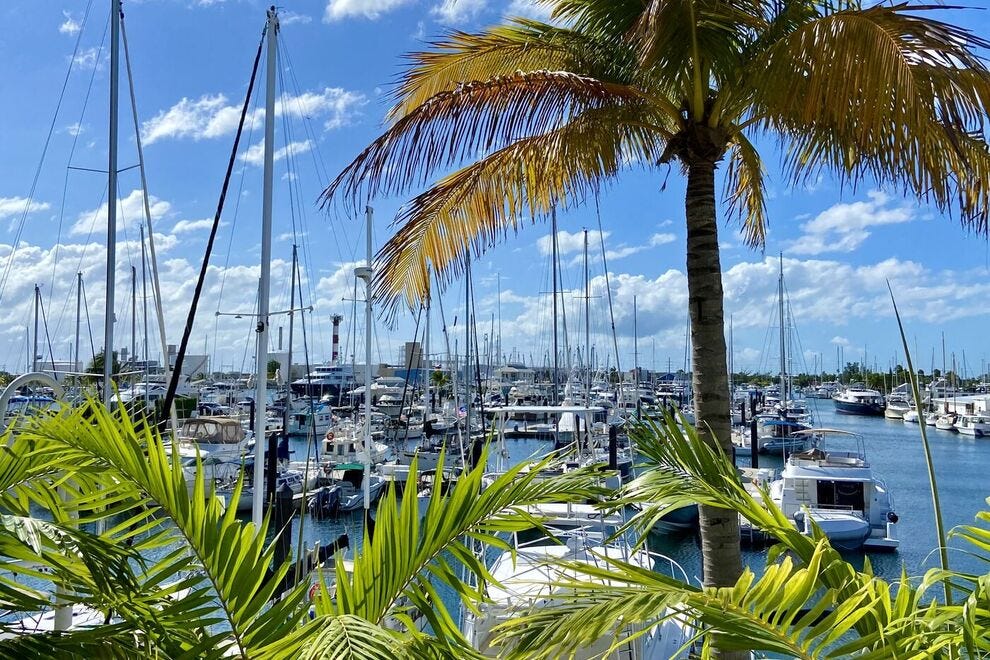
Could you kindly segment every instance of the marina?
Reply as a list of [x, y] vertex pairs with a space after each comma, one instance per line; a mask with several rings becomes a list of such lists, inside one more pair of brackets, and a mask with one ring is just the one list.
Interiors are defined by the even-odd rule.
[[[985, 467], [990, 463], [990, 371], [983, 334], [986, 265], [978, 244], [990, 231], [990, 40], [928, 15], [945, 8], [918, 4], [742, 3], [726, 14], [720, 3], [618, 3], [563, 0], [319, 1], [319, 10], [205, 1], [176, 5], [100, 0], [64, 9], [16, 2], [4, 8], [13, 47], [1, 42], [4, 154], [0, 164], [0, 413], [6, 447], [0, 454], [0, 657], [253, 657], [359, 659], [494, 657], [667, 660], [709, 653], [731, 660], [799, 656], [923, 657], [930, 648], [953, 658], [990, 645]], [[948, 217], [967, 240], [932, 239], [927, 218]], [[781, 158], [784, 180], [763, 179], [773, 156]]]

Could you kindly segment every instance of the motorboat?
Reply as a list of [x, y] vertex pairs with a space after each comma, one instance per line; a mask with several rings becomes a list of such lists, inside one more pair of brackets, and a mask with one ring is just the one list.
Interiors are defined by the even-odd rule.
[[[313, 489], [315, 485], [317, 474], [315, 470], [306, 472], [294, 469], [279, 470], [276, 476], [275, 487], [276, 493], [285, 487], [289, 488], [294, 495], [298, 495], [304, 491]], [[243, 485], [237, 501], [232, 501], [236, 485], [236, 480], [217, 487], [215, 492], [219, 496], [225, 498], [228, 506], [234, 506], [236, 511], [240, 513], [250, 511], [253, 503], [254, 484], [247, 482]], [[253, 473], [253, 462], [248, 462], [243, 473], [249, 478]]]
[[365, 507], [365, 486], [364, 481], [366, 478], [369, 497], [369, 505], [375, 503], [382, 494], [386, 481], [382, 476], [374, 473], [366, 474], [363, 469], [347, 469], [337, 482], [341, 488], [339, 499], [339, 510], [343, 512], [356, 511]]
[[939, 417], [942, 416], [937, 412], [932, 412], [927, 412], [924, 417], [924, 423], [928, 426], [935, 426]]
[[335, 398], [341, 397], [343, 393], [354, 387], [355, 379], [352, 366], [347, 365], [328, 364], [317, 366], [305, 376], [290, 383], [290, 388], [293, 394], [317, 397], [328, 396]]
[[814, 429], [800, 433], [817, 435], [824, 439], [841, 437], [855, 441], [855, 451], [833, 451], [818, 447], [807, 451], [793, 453], [787, 460], [779, 478], [770, 484], [771, 499], [802, 533], [810, 534], [814, 524], [820, 528], [834, 547], [843, 550], [894, 550], [899, 544], [893, 531], [898, 519], [894, 510], [892, 497], [885, 483], [875, 473], [867, 460], [862, 436], [852, 432], [833, 429]]
[[946, 431], [955, 432], [957, 431], [956, 424], [958, 416], [955, 412], [948, 412], [937, 417], [935, 424], [936, 429]]
[[974, 414], [964, 414], [959, 417], [955, 424], [956, 430], [961, 434], [977, 437], [985, 437], [990, 436], [990, 414], [986, 413], [976, 413]]
[[913, 409], [913, 404], [906, 394], [894, 393], [887, 397], [884, 412], [884, 416], [889, 419], [903, 419], [905, 414]]
[[347, 427], [335, 427], [335, 430], [328, 431], [324, 437], [323, 448], [323, 459], [330, 462], [334, 466], [339, 466], [345, 464], [355, 464], [360, 465], [369, 464], [374, 465], [385, 460], [387, 456], [388, 446], [372, 439], [369, 446], [366, 450], [362, 427], [353, 426]]
[[920, 417], [916, 409], [910, 409], [903, 412], [902, 418], [903, 422], [907, 423], [911, 423], [918, 424]]
[[236, 462], [240, 461], [242, 456], [250, 452], [254, 444], [253, 433], [246, 431], [236, 418], [221, 416], [203, 416], [185, 420], [177, 433], [177, 442], [181, 445], [195, 448], [208, 453], [217, 461]]
[[844, 414], [871, 416], [884, 414], [885, 405], [883, 396], [876, 390], [866, 388], [862, 383], [853, 383], [845, 389], [836, 393], [833, 397], [836, 412]]
[[[683, 571], [672, 560], [643, 549], [634, 549], [621, 540], [610, 540], [611, 533], [624, 523], [620, 515], [604, 514], [592, 504], [548, 503], [528, 507], [528, 511], [543, 526], [514, 532], [510, 540], [510, 548], [499, 554], [489, 568], [491, 578], [485, 586], [486, 597], [476, 611], [465, 610], [462, 622], [462, 632], [475, 649], [485, 656], [496, 656], [507, 650], [498, 645], [495, 628], [509, 618], [522, 615], [534, 608], [552, 607], [558, 593], [566, 593], [562, 581], [581, 577], [580, 565], [599, 568], [609, 560], [623, 561], [645, 570], [664, 570], [683, 576]], [[616, 628], [589, 645], [576, 650], [571, 657], [581, 660], [593, 658], [633, 658], [652, 659], [687, 658], [693, 650], [691, 641], [695, 634], [690, 621], [682, 615], [667, 616], [644, 631], [642, 627], [617, 623]], [[628, 638], [611, 650], [617, 637]], [[560, 566], [566, 561], [570, 567]]]

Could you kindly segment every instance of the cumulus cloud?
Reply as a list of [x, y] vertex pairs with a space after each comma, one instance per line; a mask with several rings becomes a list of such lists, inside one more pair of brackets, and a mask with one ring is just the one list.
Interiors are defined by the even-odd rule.
[[802, 226], [803, 235], [785, 249], [790, 254], [816, 255], [831, 252], [850, 252], [858, 248], [871, 234], [870, 228], [878, 226], [905, 223], [916, 219], [916, 210], [906, 205], [894, 206], [888, 196], [881, 192], [875, 191], [868, 194], [868, 199], [864, 201], [837, 204], [822, 212]]
[[677, 235], [670, 233], [654, 233], [649, 240], [649, 245], [654, 247], [671, 243], [677, 240]]
[[50, 204], [46, 202], [41, 202], [29, 201], [29, 199], [24, 197], [0, 197], [0, 220], [10, 217], [22, 215], [26, 209], [28, 213], [47, 210], [50, 208]]
[[444, 0], [439, 4], [434, 6], [431, 10], [431, 14], [439, 22], [446, 25], [454, 25], [463, 23], [471, 20], [477, 17], [487, 6], [487, 0]]
[[[275, 161], [281, 160], [288, 156], [293, 156], [307, 152], [312, 148], [313, 144], [311, 140], [293, 142], [276, 150], [273, 156]], [[264, 160], [264, 142], [260, 141], [250, 147], [239, 157], [250, 165], [261, 166]]]
[[[558, 254], [564, 255], [584, 250], [584, 231], [572, 232], [560, 229], [557, 233]], [[537, 245], [539, 252], [543, 255], [548, 255], [552, 253], [552, 234], [548, 234], [537, 239]], [[588, 230], [588, 245], [601, 245], [602, 239], [608, 239], [611, 232], [606, 231], [601, 233], [596, 230]]]
[[74, 35], [80, 31], [81, 25], [78, 21], [73, 18], [69, 11], [64, 11], [62, 12], [64, 20], [59, 27], [59, 31], [61, 34]]
[[189, 233], [202, 230], [210, 229], [213, 224], [213, 218], [203, 218], [205, 219], [193, 220], [181, 220], [176, 223], [171, 230], [173, 234]]
[[[240, 104], [231, 104], [224, 94], [202, 95], [197, 99], [183, 98], [169, 109], [160, 111], [156, 116], [142, 123], [142, 133], [145, 144], [151, 144], [162, 139], [183, 138], [198, 140], [220, 137], [234, 132], [239, 121], [241, 109]], [[320, 91], [308, 91], [298, 95], [283, 95], [276, 103], [276, 116], [287, 115], [293, 117], [324, 118], [324, 128], [331, 129], [346, 125], [367, 101], [363, 94], [336, 87], [327, 87]], [[257, 128], [263, 124], [264, 108], [258, 108], [246, 116], [246, 125]]]
[[325, 8], [323, 20], [328, 23], [348, 18], [359, 17], [373, 20], [377, 19], [383, 14], [416, 1], [414, 0], [328, 0]]
[[[144, 221], [143, 192], [139, 189], [134, 189], [126, 197], [117, 199], [117, 228], [121, 230], [139, 225]], [[108, 204], [104, 202], [98, 208], [81, 212], [68, 232], [72, 236], [89, 235], [91, 231], [96, 235], [105, 234], [107, 225]], [[168, 213], [171, 208], [171, 204], [150, 194], [149, 204], [152, 220], [156, 220]]]

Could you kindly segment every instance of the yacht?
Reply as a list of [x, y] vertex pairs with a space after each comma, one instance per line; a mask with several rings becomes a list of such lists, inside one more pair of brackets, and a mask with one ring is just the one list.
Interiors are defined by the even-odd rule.
[[253, 433], [247, 432], [236, 418], [221, 416], [203, 416], [185, 420], [177, 433], [177, 440], [179, 445], [198, 449], [209, 454], [215, 461], [239, 462], [244, 454], [249, 453], [254, 444]]
[[878, 391], [866, 388], [862, 383], [854, 383], [840, 392], [836, 393], [833, 397], [836, 412], [845, 414], [871, 416], [872, 415], [884, 415], [884, 398]]
[[957, 432], [956, 424], [958, 417], [955, 412], [948, 412], [937, 417], [935, 424], [936, 429], [953, 432]]
[[959, 433], [976, 437], [985, 437], [990, 436], [990, 413], [976, 413], [974, 414], [963, 414], [955, 424], [955, 428]]
[[893, 550], [899, 545], [893, 531], [898, 519], [893, 509], [892, 497], [883, 481], [875, 474], [866, 458], [862, 435], [833, 429], [815, 429], [803, 432], [823, 437], [845, 437], [855, 440], [856, 451], [828, 451], [820, 447], [790, 455], [780, 475], [770, 486], [771, 499], [802, 533], [810, 534], [815, 522], [834, 547], [843, 550]]
[[903, 422], [907, 423], [911, 423], [918, 424], [920, 418], [917, 410], [913, 409], [905, 410], [902, 417]]
[[318, 397], [327, 396], [334, 398], [341, 397], [343, 393], [355, 387], [355, 379], [352, 367], [343, 365], [322, 365], [317, 367], [306, 376], [291, 382], [290, 387], [292, 392], [297, 395]]
[[886, 404], [884, 412], [884, 416], [889, 419], [903, 419], [906, 412], [912, 410], [913, 404], [907, 384], [903, 384], [892, 391], [886, 398]]
[[338, 426], [325, 434], [323, 446], [323, 458], [335, 466], [346, 464], [353, 464], [362, 466], [366, 463], [373, 465], [383, 462], [386, 458], [388, 449], [387, 445], [371, 439], [370, 454], [365, 451], [363, 436], [363, 427], [351, 425], [346, 427]]
[[[483, 656], [496, 656], [507, 650], [498, 645], [495, 627], [507, 619], [522, 614], [534, 608], [552, 606], [558, 593], [566, 598], [566, 588], [559, 583], [582, 576], [578, 567], [583, 564], [595, 569], [609, 560], [624, 561], [645, 570], [667, 569], [672, 574], [680, 568], [671, 560], [642, 549], [632, 550], [628, 544], [610, 539], [612, 532], [624, 524], [621, 516], [604, 514], [593, 505], [581, 504], [549, 503], [529, 507], [529, 512], [544, 526], [515, 532], [510, 539], [510, 548], [499, 554], [489, 569], [492, 578], [485, 586], [486, 598], [477, 611], [464, 610], [461, 627], [467, 639]], [[649, 659], [688, 658], [692, 650], [693, 627], [683, 616], [671, 616], [644, 631], [641, 627], [621, 624], [589, 646], [576, 650], [572, 657], [580, 660], [594, 658], [634, 658]], [[627, 639], [606, 655], [619, 635]], [[571, 566], [563, 568], [560, 562], [568, 562]]]

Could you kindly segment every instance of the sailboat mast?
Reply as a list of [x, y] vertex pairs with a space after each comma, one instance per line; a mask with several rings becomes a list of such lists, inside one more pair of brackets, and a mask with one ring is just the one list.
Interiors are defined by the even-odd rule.
[[432, 400], [432, 372], [430, 356], [430, 297], [429, 274], [428, 276], [427, 293], [424, 300], [425, 310], [424, 347], [421, 352], [420, 367], [421, 374], [423, 371], [422, 367], [424, 359], [426, 363], [425, 400], [425, 407], [424, 422], [428, 420], [433, 411]]
[[555, 405], [558, 401], [558, 347], [557, 286], [558, 280], [557, 267], [558, 253], [556, 208], [553, 206], [551, 219], [552, 223], [552, 234], [551, 238], [552, 252], [552, 294], [553, 310], [552, 314], [553, 334], [553, 365], [552, 384], [553, 404]]
[[137, 317], [136, 294], [137, 289], [136, 272], [136, 267], [131, 265], [131, 273], [132, 315], [131, 322], [131, 359], [132, 367], [136, 362], [136, 355], [137, 337], [136, 339], [137, 326], [136, 321]]
[[267, 399], [268, 326], [270, 288], [274, 158], [275, 99], [277, 50], [277, 37], [279, 26], [276, 9], [272, 7], [268, 12], [267, 39], [266, 90], [264, 150], [262, 227], [259, 302], [259, 313], [256, 329], [257, 336], [255, 414], [255, 450], [252, 509], [252, 522], [259, 527], [263, 519], [264, 493], [264, 466], [266, 405]]
[[363, 502], [366, 518], [370, 507], [370, 489], [372, 437], [371, 433], [372, 381], [371, 351], [372, 341], [372, 275], [373, 241], [372, 237], [373, 219], [373, 210], [371, 206], [366, 206], [366, 247], [367, 265], [363, 268], [356, 269], [355, 275], [365, 281], [365, 336], [366, 342], [365, 353], [364, 414], [363, 434], [364, 472], [362, 480], [363, 492]]
[[39, 320], [40, 288], [37, 283], [34, 288], [34, 328], [31, 365], [31, 372], [38, 372], [38, 356], [39, 358], [38, 347]]
[[77, 285], [76, 308], [75, 330], [74, 343], [74, 362], [72, 366], [72, 372], [78, 372], [82, 369], [79, 364], [79, 352], [81, 324], [81, 305], [82, 283], [82, 272], [77, 272]]
[[783, 280], [782, 253], [779, 257], [778, 300], [779, 316], [779, 331], [780, 353], [781, 358], [780, 367], [781, 371], [780, 376], [781, 403], [786, 405], [787, 397], [786, 374], [786, 364], [784, 315]]
[[[283, 435], [287, 437], [289, 432], [289, 420], [291, 405], [291, 392], [288, 384], [291, 380], [292, 358], [294, 327], [294, 317], [296, 305], [295, 301], [296, 289], [297, 245], [293, 243], [292, 250], [292, 264], [290, 274], [290, 294], [289, 317], [289, 327], [287, 353], [286, 364], [287, 373], [283, 374], [283, 378], [287, 384], [283, 419]], [[269, 481], [273, 481], [273, 476], [269, 476]]]
[[590, 348], [590, 283], [588, 261], [588, 232], [585, 228], [584, 233], [584, 259], [585, 281], [585, 350], [586, 388], [585, 395], [586, 405], [590, 405], [591, 379]]
[[639, 382], [638, 344], [638, 324], [637, 301], [637, 296], [634, 294], [633, 301], [633, 313], [634, 335], [634, 392], [638, 392]]
[[108, 165], [106, 286], [104, 349], [103, 398], [104, 404], [109, 405], [112, 394], [112, 379], [114, 332], [115, 286], [117, 203], [118, 144], [119, 53], [120, 0], [111, 0], [110, 33], [110, 77]]
[[471, 348], [471, 318], [470, 295], [471, 276], [470, 265], [470, 250], [465, 251], [465, 375], [465, 437], [470, 444], [472, 401], [470, 364]]

